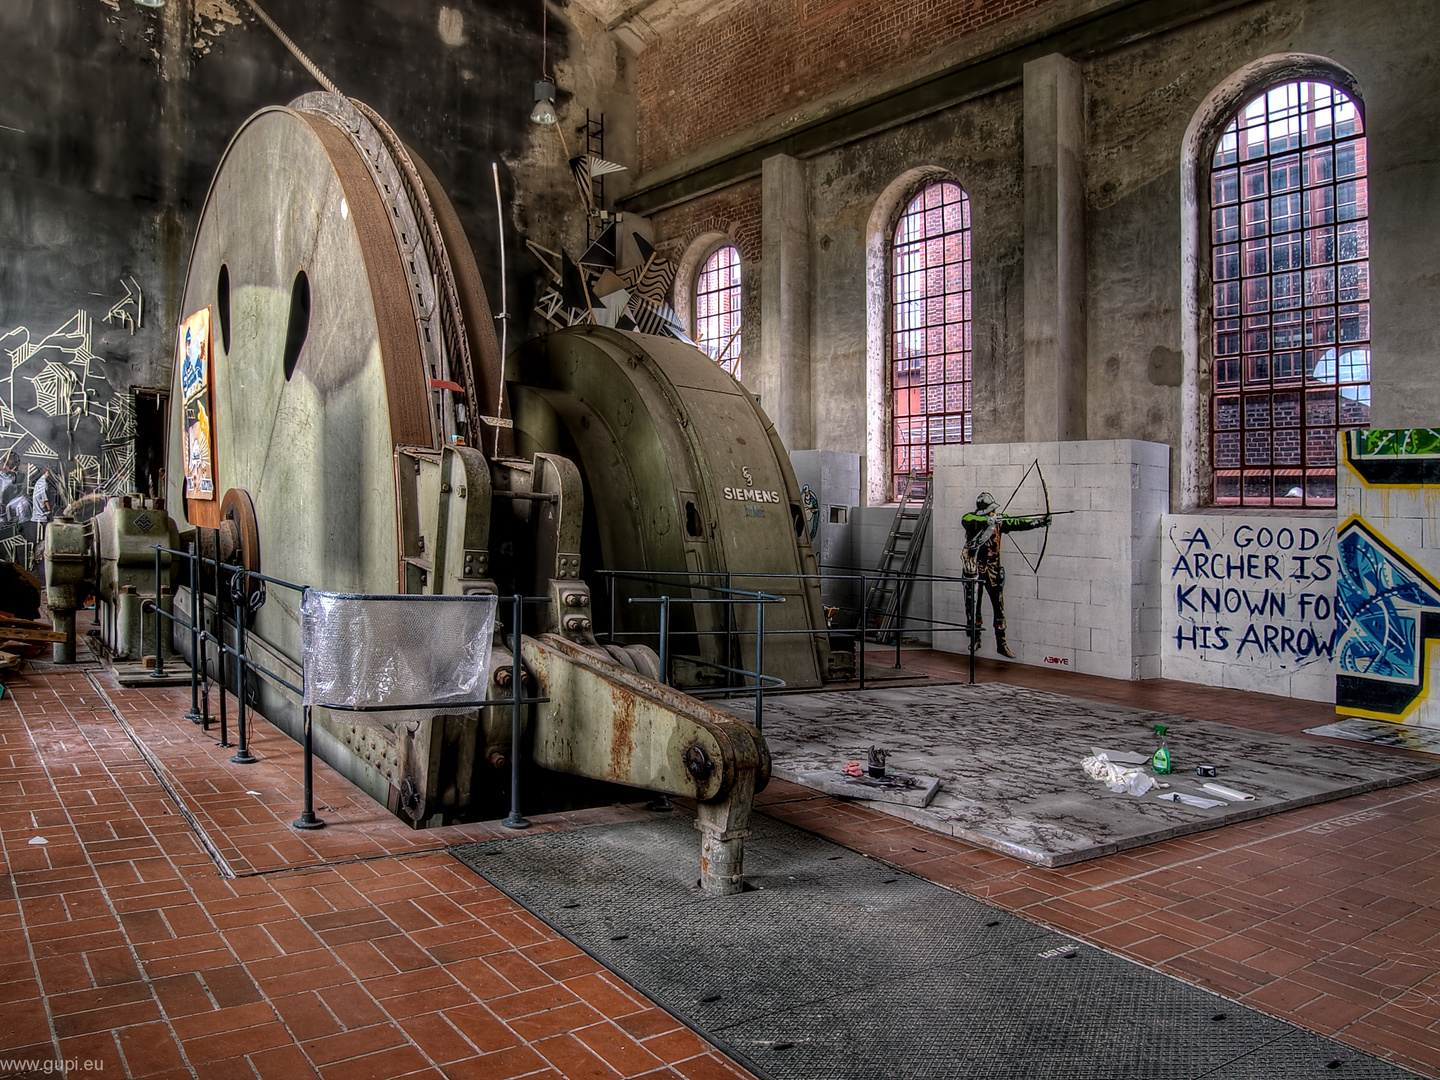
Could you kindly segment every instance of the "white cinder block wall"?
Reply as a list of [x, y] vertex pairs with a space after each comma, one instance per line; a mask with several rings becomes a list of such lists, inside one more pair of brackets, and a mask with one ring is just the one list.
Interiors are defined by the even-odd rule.
[[[1054, 518], [1039, 575], [1032, 572], [1007, 538], [1002, 545], [1009, 646], [1020, 662], [1124, 679], [1152, 678], [1161, 676], [1161, 516], [1169, 510], [1169, 446], [1132, 440], [940, 446], [935, 452], [935, 509], [931, 547], [935, 575], [960, 577], [964, 532], [960, 517], [974, 509], [977, 494], [989, 490], [1003, 505], [1036, 459], [1048, 485], [1050, 509], [1075, 511]], [[963, 585], [939, 581], [932, 586], [932, 607], [937, 620], [965, 622]], [[1045, 506], [1038, 477], [1032, 470], [1006, 512], [1013, 515], [1041, 512]], [[969, 647], [963, 631], [936, 632], [935, 648], [964, 653]], [[995, 657], [992, 617], [987, 598], [982, 608], [985, 630], [980, 655]], [[1034, 531], [1012, 535], [1034, 561], [1042, 534]]]
[[1334, 667], [1330, 656], [1337, 573], [1334, 519], [1328, 515], [1287, 516], [1236, 512], [1164, 516], [1162, 524], [1163, 675], [1170, 679], [1320, 701], [1335, 701]]

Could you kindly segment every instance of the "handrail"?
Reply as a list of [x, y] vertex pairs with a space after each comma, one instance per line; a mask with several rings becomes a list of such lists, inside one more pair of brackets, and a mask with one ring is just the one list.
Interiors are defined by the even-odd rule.
[[[783, 679], [763, 674], [764, 626], [764, 609], [768, 604], [787, 602], [784, 597], [764, 593], [727, 588], [717, 590], [736, 596], [743, 596], [756, 607], [755, 654], [756, 667], [753, 672], [697, 658], [698, 663], [744, 678], [753, 678], [755, 682], [754, 724], [757, 730], [763, 730], [763, 694], [767, 685], [782, 687], [786, 685]], [[720, 604], [732, 605], [738, 601], [732, 598], [699, 598], [662, 596], [657, 598], [637, 597], [628, 598], [629, 603], [657, 603], [661, 605], [659, 636], [660, 673], [662, 683], [670, 684], [670, 629], [669, 610], [671, 603], [681, 603], [693, 605]], [[691, 696], [703, 696], [692, 692]]]
[[[757, 619], [758, 633], [777, 636], [828, 633], [855, 634], [856, 644], [856, 665], [860, 690], [866, 689], [866, 645], [871, 633], [867, 625], [869, 582], [885, 576], [873, 570], [843, 567], [844, 574], [808, 573], [789, 574], [718, 571], [630, 571], [598, 570], [597, 576], [644, 582], [656, 587], [677, 586], [749, 597], [774, 595], [712, 584], [698, 579], [722, 578], [729, 582], [738, 577], [759, 582], [779, 581], [860, 582], [861, 607], [845, 604], [835, 606], [837, 612], [855, 612], [859, 617], [855, 627], [818, 630], [810, 628], [763, 630], [763, 618]], [[979, 642], [975, 615], [980, 602], [979, 577], [936, 575], [914, 575], [914, 581], [952, 583], [966, 586], [969, 593], [965, 623], [900, 613], [894, 632], [894, 669], [902, 670], [901, 650], [904, 628], [916, 623], [932, 629], [966, 632], [969, 639], [969, 683], [975, 683], [975, 655]], [[613, 588], [611, 592], [609, 641], [652, 636], [646, 631], [617, 631], [615, 627], [616, 598]], [[686, 631], [692, 637], [724, 637], [728, 643], [737, 633], [727, 622], [726, 629]], [[697, 658], [700, 665], [737, 674], [754, 675]], [[728, 686], [717, 690], [689, 690], [693, 697], [726, 693], [734, 689]], [[627, 603], [656, 603], [657, 597], [629, 597]], [[690, 598], [683, 601], [693, 604], [718, 602], [709, 599]], [[669, 598], [679, 603], [683, 598]]]
[[[186, 716], [209, 730], [209, 676], [204, 654], [207, 644], [217, 649], [221, 737], [220, 745], [228, 748], [225, 656], [232, 656], [237, 664], [237, 732], [239, 745], [231, 763], [248, 765], [258, 760], [249, 751], [247, 736], [245, 678], [250, 669], [302, 698], [304, 738], [304, 809], [293, 825], [299, 829], [318, 829], [326, 824], [314, 814], [312, 705], [304, 703], [304, 671], [302, 659], [299, 686], [256, 660], [245, 648], [247, 615], [263, 602], [263, 589], [251, 597], [245, 597], [244, 579], [255, 579], [304, 594], [313, 588], [206, 557], [196, 550], [181, 551], [156, 544], [155, 600], [147, 601], [155, 616], [156, 666], [153, 678], [164, 678], [162, 617], [190, 632], [192, 705]], [[361, 713], [401, 712], [428, 709], [474, 708], [478, 710], [507, 705], [512, 706], [512, 743], [511, 812], [501, 824], [518, 829], [531, 825], [520, 813], [520, 750], [522, 706], [549, 702], [548, 696], [524, 696], [520, 637], [523, 633], [524, 606], [550, 603], [550, 597], [513, 596], [513, 656], [512, 695], [502, 698], [374, 706], [352, 706], [314, 702], [329, 711]], [[187, 620], [162, 608], [162, 554], [187, 560], [190, 568], [191, 618]], [[199, 625], [201, 587], [198, 570], [203, 563], [215, 567], [216, 609], [223, 623], [219, 637]], [[235, 618], [236, 644], [233, 648], [224, 637], [222, 579], [227, 574]], [[430, 599], [466, 600], [470, 597], [439, 596]]]

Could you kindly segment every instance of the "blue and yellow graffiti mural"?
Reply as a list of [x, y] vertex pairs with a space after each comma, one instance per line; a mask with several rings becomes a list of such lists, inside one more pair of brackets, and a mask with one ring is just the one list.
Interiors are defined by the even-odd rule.
[[1430, 642], [1440, 640], [1440, 583], [1431, 571], [1440, 564], [1440, 552], [1435, 546], [1436, 526], [1434, 500], [1440, 486], [1440, 428], [1352, 431], [1342, 436], [1344, 465], [1341, 475], [1340, 508], [1345, 519], [1337, 531], [1336, 548], [1339, 571], [1336, 590], [1334, 651], [1337, 711], [1398, 722], [1440, 725], [1440, 710], [1429, 702]]
[[1336, 638], [1334, 650], [1336, 669], [1336, 704], [1341, 711], [1391, 720], [1404, 718], [1426, 690], [1426, 641], [1440, 639], [1440, 586], [1359, 518], [1354, 516], [1339, 529], [1337, 547], [1340, 569], [1336, 597]]

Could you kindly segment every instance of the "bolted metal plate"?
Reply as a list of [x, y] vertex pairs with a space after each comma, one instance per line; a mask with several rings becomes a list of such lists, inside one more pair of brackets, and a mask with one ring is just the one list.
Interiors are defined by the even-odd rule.
[[450, 850], [462, 861], [760, 1075], [781, 1080], [968, 1077], [1044, 1080], [1350, 1076], [1400, 1078], [1411, 1074], [1319, 1036], [1058, 934], [760, 815], [746, 849], [746, 878], [753, 890], [731, 897], [703, 897], [696, 889], [694, 822], [679, 814], [667, 818], [464, 845]]

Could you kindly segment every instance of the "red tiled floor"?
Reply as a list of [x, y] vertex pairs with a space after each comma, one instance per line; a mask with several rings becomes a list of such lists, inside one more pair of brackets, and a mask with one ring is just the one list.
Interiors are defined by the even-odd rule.
[[[104, 1059], [115, 1076], [316, 1077], [605, 1077], [730, 1080], [747, 1075], [707, 1043], [444, 853], [447, 844], [501, 834], [494, 824], [415, 832], [400, 824], [322, 765], [317, 766], [317, 802], [331, 827], [306, 835], [290, 829], [300, 789], [299, 748], [261, 721], [252, 734], [260, 765], [236, 767], [213, 737], [177, 719], [189, 702], [184, 690], [118, 690], [75, 669], [12, 678], [0, 707], [0, 760], [10, 781], [0, 795], [0, 1050]], [[778, 781], [760, 797], [765, 812], [966, 893], [1433, 1076], [1440, 1076], [1440, 916], [1440, 780], [1277, 815], [1059, 870], [1037, 868]], [[1159, 681], [1137, 684], [982, 662], [982, 678], [1294, 734], [1331, 718], [1321, 705]], [[235, 877], [225, 878], [116, 715], [159, 760], [166, 780]], [[636, 817], [640, 812], [609, 808], [545, 818], [537, 828], [562, 829]], [[957, 671], [955, 658], [912, 652], [906, 666], [943, 675]]]
[[[106, 688], [105, 698], [80, 668], [12, 678], [0, 707], [0, 755], [12, 782], [0, 790], [0, 956], [18, 958], [0, 966], [0, 1052], [98, 1060], [114, 1077], [314, 1078], [639, 1076], [653, 1073], [663, 1060], [645, 1046], [671, 1024], [621, 1028], [606, 1017], [663, 1014], [636, 992], [622, 989], [587, 957], [443, 853], [448, 844], [498, 834], [495, 825], [415, 832], [400, 824], [322, 765], [317, 765], [317, 799], [330, 826], [304, 835], [289, 828], [300, 789], [298, 748], [261, 721], [251, 742], [262, 762], [247, 768], [229, 763], [230, 750], [178, 718], [187, 703], [183, 690]], [[115, 715], [157, 756], [168, 782], [235, 877], [222, 875]], [[697, 1041], [684, 1056], [698, 1073], [744, 1076], [711, 1047]], [[539, 830], [620, 819], [609, 809], [537, 820]]]

